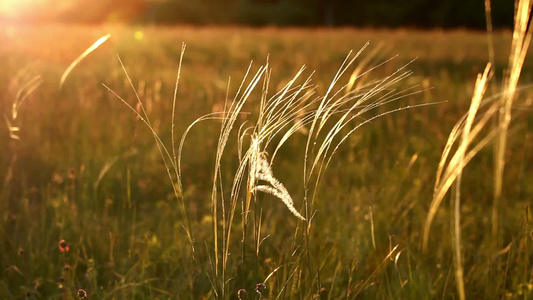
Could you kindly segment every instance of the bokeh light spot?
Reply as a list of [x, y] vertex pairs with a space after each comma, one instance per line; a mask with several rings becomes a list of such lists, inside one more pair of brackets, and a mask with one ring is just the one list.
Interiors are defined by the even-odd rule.
[[144, 33], [141, 31], [139, 30], [134, 33], [134, 38], [137, 40], [142, 40], [144, 37]]

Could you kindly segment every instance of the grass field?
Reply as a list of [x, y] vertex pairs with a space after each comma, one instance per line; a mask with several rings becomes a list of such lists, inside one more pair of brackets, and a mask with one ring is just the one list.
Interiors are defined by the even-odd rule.
[[[431, 228], [427, 252], [422, 250], [423, 229], [432, 200], [439, 161], [451, 130], [469, 108], [477, 76], [490, 60], [485, 32], [451, 31], [244, 28], [224, 27], [136, 28], [113, 26], [45, 26], [7, 26], [0, 28], [0, 109], [13, 130], [0, 126], [0, 299], [76, 299], [78, 289], [84, 289], [90, 299], [237, 299], [239, 289], [247, 289], [248, 299], [447, 299], [458, 298], [453, 263], [453, 208], [449, 197], [445, 197]], [[533, 196], [533, 120], [531, 116], [533, 60], [526, 58], [509, 132], [497, 238], [492, 233], [494, 153], [490, 143], [467, 165], [462, 176], [461, 233], [466, 299], [530, 299], [533, 295], [532, 241], [533, 227], [530, 212]], [[249, 187], [255, 183], [254, 176], [243, 175], [240, 192], [231, 193], [236, 174], [254, 143], [254, 135], [243, 135], [261, 127], [263, 78], [269, 79], [268, 96], [273, 96], [287, 85], [304, 64], [306, 68], [295, 84], [304, 84], [311, 73], [315, 94], [303, 90], [300, 96], [324, 96], [350, 50], [359, 51], [367, 41], [371, 43], [334, 86], [338, 98], [349, 93], [347, 87], [354, 70], [373, 70], [357, 80], [354, 88], [365, 94], [380, 80], [404, 67], [414, 73], [384, 88], [367, 103], [395, 99], [366, 112], [348, 114], [355, 116], [339, 133], [325, 158], [332, 158], [327, 168], [305, 169], [320, 147], [308, 142], [310, 124], [297, 130], [278, 151], [271, 165], [273, 175], [287, 189], [296, 209], [307, 221], [300, 220], [276, 197]], [[227, 145], [220, 157], [222, 114], [211, 115], [219, 119], [202, 121], [188, 131], [181, 157], [181, 171], [173, 173], [172, 139], [178, 148], [181, 136], [192, 122], [204, 115], [235, 109], [230, 103], [237, 93], [251, 60], [253, 64], [240, 95], [253, 80], [252, 75], [268, 62], [268, 68], [231, 124], [226, 117]], [[498, 97], [509, 56], [512, 32], [494, 33], [495, 72], [484, 98]], [[151, 131], [113, 92], [123, 98], [137, 113], [147, 112], [151, 126], [168, 148], [171, 182]], [[90, 44], [109, 32], [112, 37], [79, 63], [59, 88], [62, 73]], [[175, 113], [175, 137], [172, 133], [173, 98], [183, 42], [187, 44], [181, 68]], [[260, 146], [270, 160], [287, 127]], [[350, 134], [333, 155], [330, 150], [353, 128], [368, 119], [396, 108], [406, 108], [370, 121]], [[344, 111], [340, 109], [317, 135], [321, 142]], [[143, 104], [139, 103], [116, 54], [121, 60]], [[380, 97], [393, 88], [404, 93], [397, 96]], [[287, 118], [290, 127], [308, 115]], [[260, 294], [255, 291], [258, 282], [267, 286]], [[297, 89], [289, 89], [284, 99], [290, 99]], [[319, 110], [318, 102], [310, 106], [310, 114]], [[255, 166], [244, 164], [244, 173]], [[13, 103], [19, 100], [13, 119]], [[311, 146], [305, 158], [306, 144]]]

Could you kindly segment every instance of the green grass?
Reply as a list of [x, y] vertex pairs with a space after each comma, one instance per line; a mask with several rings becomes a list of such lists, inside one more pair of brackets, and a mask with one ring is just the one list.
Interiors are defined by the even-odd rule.
[[[218, 296], [236, 300], [238, 289], [246, 289], [251, 299], [258, 299], [254, 286], [267, 278], [267, 299], [312, 299], [321, 287], [320, 299], [419, 299], [456, 297], [451, 239], [453, 209], [447, 197], [433, 222], [427, 253], [422, 252], [422, 232], [432, 198], [439, 159], [452, 128], [469, 107], [477, 73], [482, 72], [489, 57], [484, 32], [394, 31], [337, 29], [159, 28], [49, 26], [8, 26], [0, 30], [0, 110], [9, 118], [15, 97], [33, 77], [40, 74], [42, 81], [20, 108], [16, 123], [20, 140], [11, 139], [6, 126], [0, 132], [0, 299], [75, 299], [79, 288], [87, 291], [89, 299], [200, 299]], [[186, 42], [176, 107], [175, 127], [177, 139], [197, 117], [224, 110], [229, 76], [229, 94], [232, 99], [252, 59], [252, 74], [268, 61], [271, 70], [269, 95], [274, 95], [306, 64], [303, 79], [312, 73], [317, 95], [324, 95], [350, 49], [357, 51], [369, 40], [371, 44], [337, 84], [344, 85], [359, 62], [376, 51], [367, 69], [397, 54], [396, 58], [371, 72], [366, 80], [381, 79], [416, 58], [408, 67], [414, 74], [395, 85], [401, 90], [419, 83], [419, 93], [383, 106], [363, 117], [410, 105], [431, 102], [439, 104], [404, 110], [381, 117], [356, 130], [340, 147], [322, 176], [315, 194], [312, 183], [306, 199], [312, 211], [305, 213], [304, 152], [308, 136], [297, 131], [278, 152], [271, 171], [290, 193], [296, 207], [308, 220], [313, 213], [310, 230], [275, 197], [259, 193], [246, 195], [244, 188], [233, 206], [230, 191], [239, 163], [237, 132], [243, 121], [255, 122], [260, 104], [262, 80], [241, 111], [252, 114], [238, 114], [220, 162], [219, 179], [224, 189], [218, 191], [218, 256], [223, 260], [225, 246], [228, 250], [227, 263], [216, 268], [212, 198], [213, 180], [221, 120], [206, 121], [192, 128], [183, 147], [181, 176], [182, 194], [175, 194], [150, 130], [119, 99], [102, 86], [102, 82], [138, 110], [135, 95], [115, 54], [119, 55], [160, 138], [170, 146], [172, 101], [182, 42]], [[492, 251], [491, 225], [493, 154], [489, 147], [481, 151], [466, 168], [462, 176], [462, 222], [464, 279], [467, 299], [528, 299], [532, 293], [530, 206], [533, 198], [532, 147], [531, 89], [525, 88], [518, 94], [508, 140], [500, 222], [499, 249]], [[496, 78], [486, 97], [497, 93], [508, 60], [511, 32], [495, 33]], [[111, 32], [111, 38], [77, 65], [59, 90], [60, 77], [71, 62], [100, 37]], [[521, 82], [524, 87], [533, 80], [533, 61], [526, 59]], [[249, 197], [248, 223], [243, 221], [241, 202]], [[71, 250], [62, 253], [57, 246], [63, 238]], [[224, 221], [232, 208], [236, 208], [233, 222]], [[224, 233], [231, 229], [229, 243], [224, 245]], [[340, 136], [364, 119], [357, 118]], [[193, 236], [194, 253], [187, 234]], [[274, 145], [265, 150], [272, 156]]]

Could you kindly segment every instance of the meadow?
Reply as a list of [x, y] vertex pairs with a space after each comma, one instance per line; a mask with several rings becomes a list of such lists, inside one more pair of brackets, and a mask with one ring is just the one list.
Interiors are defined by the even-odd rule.
[[[87, 292], [87, 299], [245, 299], [243, 288], [251, 299], [459, 299], [454, 274], [453, 197], [445, 197], [433, 220], [426, 251], [421, 243], [433, 196], [439, 161], [455, 124], [468, 112], [478, 75], [490, 60], [486, 32], [355, 29], [300, 29], [221, 27], [157, 27], [33, 25], [6, 25], [0, 29], [0, 109], [7, 126], [0, 127], [0, 299], [77, 299], [79, 288]], [[513, 109], [513, 116], [509, 130], [497, 237], [493, 235], [494, 148], [490, 142], [467, 164], [462, 175], [461, 203], [462, 263], [466, 299], [529, 299], [533, 294], [532, 244], [533, 230], [530, 209], [533, 197], [533, 120], [531, 116], [533, 61], [526, 57]], [[494, 76], [483, 98], [490, 100], [500, 97], [512, 39], [512, 31], [494, 32]], [[312, 122], [326, 95], [340, 101], [320, 132]], [[81, 61], [60, 86], [60, 80], [68, 66], [96, 40], [109, 33], [111, 37]], [[351, 57], [366, 47], [332, 87], [335, 76], [352, 49]], [[328, 140], [330, 132], [337, 132], [321, 159], [319, 142]], [[352, 110], [346, 108], [366, 96], [370, 97]], [[335, 128], [346, 112], [350, 122]], [[264, 140], [257, 141], [262, 127], [268, 129]], [[188, 129], [195, 120], [207, 115], [207, 119]], [[300, 218], [289, 209], [291, 201]], [[179, 86], [174, 100], [178, 69]], [[183, 42], [187, 45], [180, 64]], [[304, 64], [304, 72], [292, 81]], [[181, 136], [188, 133], [181, 148]], [[168, 156], [157, 139], [164, 143]]]

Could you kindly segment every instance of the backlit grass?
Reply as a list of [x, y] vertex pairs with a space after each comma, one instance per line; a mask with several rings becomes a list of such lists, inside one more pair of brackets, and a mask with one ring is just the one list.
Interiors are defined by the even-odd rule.
[[[451, 239], [453, 209], [447, 197], [434, 217], [426, 253], [422, 251], [423, 230], [433, 196], [439, 160], [453, 126], [469, 109], [477, 74], [483, 71], [489, 58], [484, 32], [398, 31], [332, 29], [166, 28], [50, 26], [4, 26], [0, 31], [0, 110], [10, 118], [14, 99], [29, 92], [10, 125], [20, 131], [0, 130], [0, 299], [77, 298], [78, 289], [84, 289], [90, 299], [196, 299], [220, 297], [236, 299], [239, 289], [246, 289], [250, 299], [259, 299], [255, 284], [266, 283], [260, 297], [271, 299], [355, 299], [404, 299], [451, 298], [457, 295]], [[531, 96], [532, 62], [526, 58], [508, 135], [499, 229], [499, 249], [493, 249], [491, 214], [493, 194], [493, 152], [489, 146], [476, 155], [462, 174], [461, 215], [464, 281], [467, 298], [528, 298], [532, 294], [530, 205], [533, 197]], [[374, 119], [348, 136], [323, 170], [319, 164], [312, 171], [323, 171], [315, 188], [316, 177], [306, 181], [322, 141], [333, 125], [327, 125], [318, 135], [316, 147], [308, 138], [319, 103], [288, 117], [290, 127], [301, 118], [309, 121], [306, 128], [298, 128], [276, 153], [270, 171], [291, 196], [294, 207], [306, 221], [297, 218], [278, 197], [260, 191], [276, 185], [259, 177], [267, 177], [266, 165], [257, 165], [256, 179], [242, 175], [242, 191], [231, 195], [238, 167], [254, 169], [241, 158], [269, 163], [283, 135], [271, 136], [268, 130], [278, 130], [261, 117], [263, 80], [269, 79], [268, 96], [275, 96], [306, 65], [294, 86], [303, 85], [314, 70], [311, 83], [316, 96], [324, 96], [350, 50], [358, 51], [370, 40], [370, 44], [333, 89], [343, 95], [357, 65], [367, 70], [393, 57], [360, 80], [367, 83], [387, 77], [403, 67], [414, 72], [394, 85], [398, 92], [412, 87], [417, 93], [380, 106], [339, 130], [337, 142], [359, 123], [392, 109], [433, 102], [437, 104], [403, 110]], [[511, 32], [495, 33], [495, 76], [485, 98], [497, 95], [509, 55]], [[204, 121], [191, 128], [183, 145], [179, 172], [171, 147], [173, 99], [183, 42], [187, 44], [182, 63], [174, 117], [176, 148], [187, 127], [198, 118], [211, 113], [214, 119]], [[169, 149], [172, 185], [151, 130], [112, 93], [117, 94], [143, 117], [144, 108], [154, 130]], [[252, 59], [254, 63], [239, 95], [243, 94], [262, 65], [269, 64], [241, 108], [230, 107]], [[59, 87], [64, 70], [90, 45], [109, 32], [112, 37], [78, 64]], [[257, 136], [271, 141], [252, 147]], [[331, 122], [341, 121], [343, 108]], [[138, 104], [133, 87], [143, 102], [143, 107]], [[250, 125], [250, 135], [238, 140]], [[117, 58], [118, 53], [132, 85]]]

